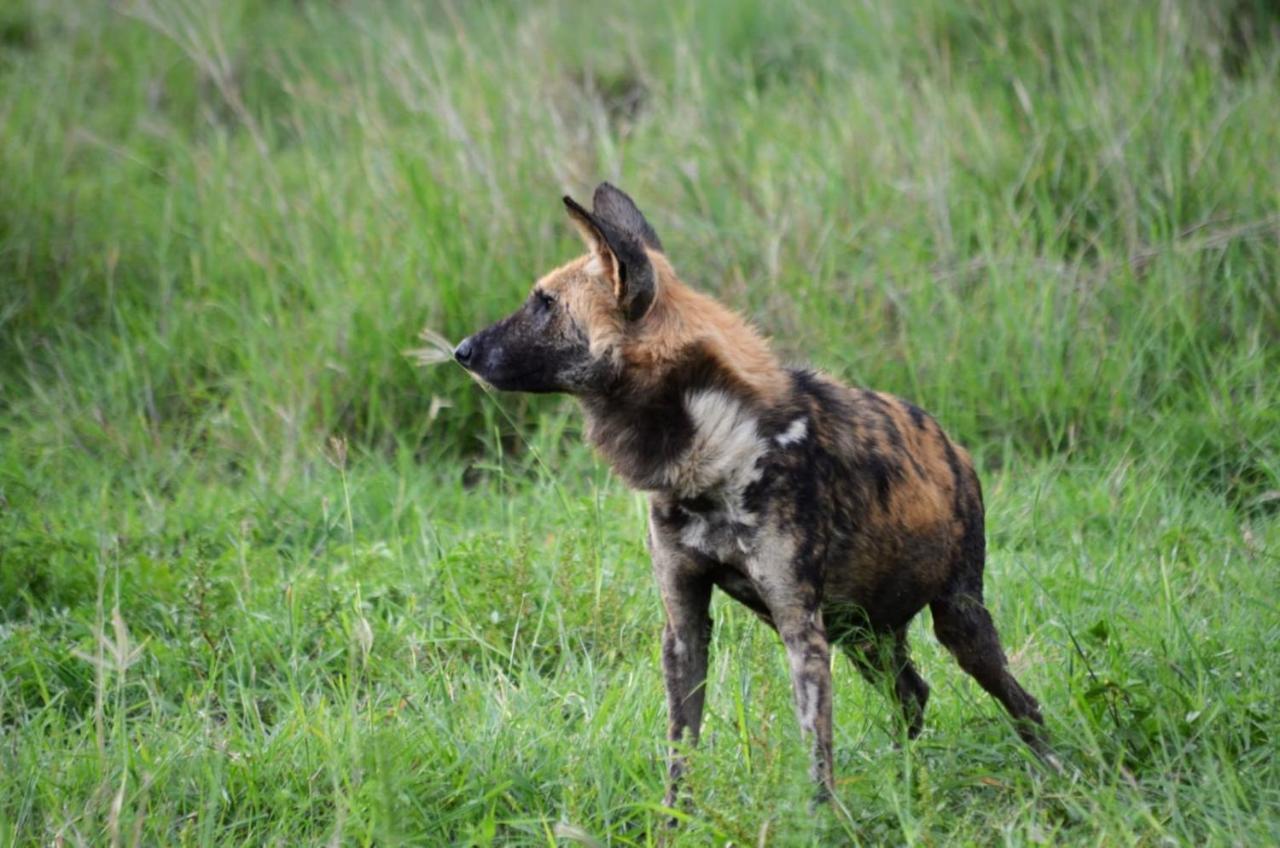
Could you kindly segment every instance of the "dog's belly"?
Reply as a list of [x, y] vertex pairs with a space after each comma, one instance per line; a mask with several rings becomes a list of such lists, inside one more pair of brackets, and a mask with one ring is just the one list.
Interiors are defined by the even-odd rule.
[[[903, 626], [941, 591], [954, 550], [954, 532], [948, 524], [939, 523], [909, 528], [882, 521], [817, 543], [825, 561], [818, 570], [824, 582], [821, 589], [823, 616], [830, 631], [861, 629], [890, 630]], [[741, 508], [741, 499], [706, 498], [678, 501], [672, 511], [679, 516], [676, 538], [683, 547], [716, 564], [713, 581], [723, 591], [770, 622], [768, 608], [750, 575], [759, 568], [806, 568], [812, 566], [794, 561], [765, 563], [778, 533], [799, 539], [803, 532], [774, 511], [756, 515]]]
[[831, 638], [837, 640], [846, 633], [866, 629], [879, 632], [895, 630], [907, 624], [937, 594], [912, 582], [910, 574], [905, 574], [899, 579], [882, 579], [869, 586], [856, 587], [851, 591], [846, 587], [830, 588], [824, 593], [823, 608], [824, 621]]
[[772, 619], [764, 602], [751, 579], [737, 569], [730, 566], [720, 566], [713, 577], [715, 585], [735, 600], [747, 607], [772, 626]]
[[[909, 570], [905, 570], [899, 579], [883, 578], [873, 583], [858, 585], [842, 580], [835, 580], [826, 589], [822, 606], [824, 622], [830, 638], [835, 642], [863, 631], [891, 631], [903, 626], [926, 605], [936, 593], [932, 588], [912, 582]], [[734, 566], [721, 564], [714, 573], [713, 580], [716, 586], [736, 601], [747, 607], [772, 626], [772, 618], [768, 608], [751, 578]]]
[[[852, 558], [829, 565], [825, 572], [822, 607], [825, 624], [832, 639], [837, 641], [846, 634], [864, 630], [889, 631], [904, 626], [937, 595], [941, 588], [942, 568], [930, 561], [890, 561], [858, 562]], [[738, 556], [720, 557], [706, 553], [718, 562], [713, 578], [715, 585], [731, 597], [749, 608], [768, 623], [773, 624], [768, 608], [741, 558], [741, 553], [735, 541], [727, 552]]]
[[831, 560], [824, 571], [823, 602], [824, 617], [830, 630], [832, 625], [867, 626], [875, 630], [891, 630], [903, 626], [943, 589], [953, 551], [948, 533], [940, 527], [936, 532], [924, 532], [884, 539], [864, 539]]

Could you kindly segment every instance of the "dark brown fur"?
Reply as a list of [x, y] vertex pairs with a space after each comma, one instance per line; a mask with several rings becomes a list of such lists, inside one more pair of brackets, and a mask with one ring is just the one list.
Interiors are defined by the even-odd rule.
[[781, 368], [762, 336], [732, 311], [681, 283], [662, 252], [656, 235], [628, 197], [605, 183], [597, 190], [593, 213], [565, 200], [591, 252], [544, 277], [522, 310], [459, 345], [458, 360], [503, 389], [570, 392], [579, 398], [588, 419], [588, 438], [620, 475], [650, 497], [649, 545], [666, 615], [663, 643], [672, 746], [668, 802], [674, 804], [684, 762], [677, 743], [698, 739], [711, 629], [708, 608], [716, 586], [748, 607], [779, 633], [788, 653], [800, 722], [813, 745], [813, 776], [824, 793], [832, 788], [830, 644], [838, 645], [868, 679], [890, 678], [910, 737], [919, 734], [929, 689], [910, 661], [905, 635], [911, 618], [929, 604], [939, 639], [975, 679], [1007, 708], [1025, 741], [1043, 753], [1039, 705], [1012, 677], [983, 599], [984, 513], [980, 484], [969, 457], [926, 412], [891, 395], [847, 387], [821, 373]]

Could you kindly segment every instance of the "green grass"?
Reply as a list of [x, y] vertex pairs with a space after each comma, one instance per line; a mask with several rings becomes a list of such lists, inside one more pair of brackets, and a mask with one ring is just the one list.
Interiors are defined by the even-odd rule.
[[453, 366], [419, 370], [402, 354], [425, 324], [455, 339], [512, 309], [535, 275], [579, 250], [557, 198], [611, 178], [639, 199], [684, 277], [752, 316], [789, 356], [925, 405], [978, 457], [989, 501], [988, 595], [1018, 676], [1042, 701], [1066, 774], [1038, 770], [995, 705], [939, 650], [924, 615], [912, 631], [915, 655], [934, 692], [923, 738], [903, 749], [886, 699], [836, 663], [837, 773], [846, 818], [809, 808], [806, 767], [777, 638], [720, 598], [704, 745], [692, 756], [692, 808], [675, 841], [690, 844], [1268, 844], [1280, 841], [1280, 683], [1275, 660], [1280, 624], [1280, 17], [1262, 0], [973, 4], [740, 0], [606, 9], [588, 2], [466, 4], [16, 0], [0, 8], [0, 844], [455, 844], [661, 841], [664, 719], [658, 641], [661, 613], [643, 549], [645, 509], [583, 447], [576, 410], [565, 400], [486, 395]]

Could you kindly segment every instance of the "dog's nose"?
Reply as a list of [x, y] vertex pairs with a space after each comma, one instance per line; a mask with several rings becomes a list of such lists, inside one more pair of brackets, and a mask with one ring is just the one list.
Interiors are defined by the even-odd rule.
[[468, 337], [458, 344], [454, 352], [455, 359], [463, 366], [467, 366], [473, 354], [474, 347], [472, 338]]

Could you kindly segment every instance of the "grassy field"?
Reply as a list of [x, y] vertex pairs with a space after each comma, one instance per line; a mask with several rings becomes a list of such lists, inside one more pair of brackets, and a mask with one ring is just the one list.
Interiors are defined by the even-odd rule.
[[[813, 844], [1262, 845], [1280, 839], [1280, 11], [1263, 0], [990, 4], [729, 0], [695, 3], [347, 3], [186, 0], [10, 0], [0, 6], [0, 844]], [[601, 178], [627, 188], [656, 225], [682, 277], [751, 315], [789, 357], [926, 406], [979, 460], [989, 503], [988, 595], [1018, 676], [1041, 700], [1066, 773], [1037, 769], [995, 704], [937, 646], [924, 615], [913, 629], [915, 658], [934, 691], [923, 738], [903, 749], [889, 704], [840, 660], [835, 669], [839, 813], [812, 810], [781, 647], [746, 611], [718, 599], [705, 743], [692, 757], [692, 810], [675, 835], [661, 829], [665, 717], [659, 665], [661, 612], [643, 549], [645, 506], [589, 455], [571, 402], [485, 394], [452, 364], [422, 370], [403, 354], [425, 325], [455, 340], [513, 308], [535, 275], [580, 249], [558, 202], [564, 190], [584, 198]]]

